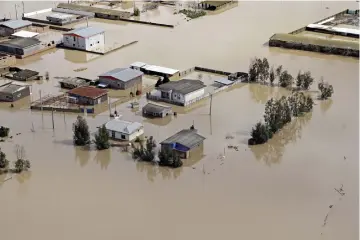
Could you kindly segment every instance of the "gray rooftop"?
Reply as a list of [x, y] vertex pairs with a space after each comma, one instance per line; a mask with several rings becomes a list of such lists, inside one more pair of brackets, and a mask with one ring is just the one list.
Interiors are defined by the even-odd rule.
[[166, 91], [168, 91], [172, 90], [183, 94], [187, 94], [206, 87], [202, 81], [198, 80], [182, 79], [183, 80], [175, 81], [171, 81], [167, 83], [163, 84], [158, 87], [158, 89]]
[[142, 110], [147, 112], [156, 113], [160, 113], [164, 111], [165, 110], [171, 110], [171, 107], [169, 106], [165, 106], [153, 103], [149, 103], [145, 105]]
[[108, 130], [109, 130], [122, 133], [129, 134], [129, 135], [133, 133], [142, 127], [144, 126], [140, 123], [136, 122], [130, 122], [118, 119], [113, 119], [105, 124], [105, 128]]
[[64, 35], [73, 34], [86, 38], [99, 34], [104, 32], [104, 30], [99, 28], [93, 27], [89, 26], [91, 27], [81, 27], [68, 32], [64, 33]]
[[10, 20], [8, 21], [2, 22], [1, 21], [0, 26], [4, 26], [12, 29], [17, 29], [32, 25], [33, 24], [29, 21], [25, 20]]
[[115, 69], [110, 71], [102, 74], [98, 77], [112, 77], [124, 82], [126, 82], [143, 75], [144, 73], [140, 71], [128, 68], [117, 68]]
[[25, 70], [22, 70], [13, 74], [14, 77], [27, 78], [34, 77], [32, 76], [36, 76], [40, 73], [39, 72], [27, 69], [23, 69]]
[[8, 93], [13, 94], [25, 88], [29, 88], [29, 86], [25, 85], [21, 85], [15, 84], [9, 83], [11, 84], [5, 84], [7, 85], [0, 86], [0, 92], [4, 93]]
[[177, 143], [189, 148], [190, 149], [191, 149], [197, 146], [198, 144], [202, 143], [205, 139], [206, 138], [198, 134], [196, 130], [186, 129], [183, 130], [179, 131], [179, 132], [160, 143], [161, 144], [170, 144]]
[[0, 43], [1, 46], [5, 46], [13, 48], [25, 48], [40, 44], [40, 42], [38, 39], [34, 38], [19, 38], [15, 39], [3, 42]]

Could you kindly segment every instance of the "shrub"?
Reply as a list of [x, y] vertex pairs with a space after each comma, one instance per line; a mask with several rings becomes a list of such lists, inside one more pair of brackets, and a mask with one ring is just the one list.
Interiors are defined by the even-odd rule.
[[296, 79], [296, 86], [301, 89], [304, 90], [308, 90], [312, 84], [314, 80], [309, 71], [302, 73], [299, 70], [299, 72]]
[[262, 144], [266, 142], [272, 137], [272, 133], [268, 125], [258, 122], [255, 126], [253, 129], [252, 127], [251, 136], [252, 137], [249, 141], [249, 143], [252, 142], [255, 144]]
[[83, 146], [90, 143], [90, 137], [89, 128], [86, 121], [83, 117], [79, 116], [78, 116], [76, 121], [73, 125], [73, 140], [75, 145], [79, 146]]
[[23, 171], [28, 171], [26, 170], [30, 169], [31, 165], [29, 160], [19, 159], [14, 163], [15, 167], [13, 171], [17, 173], [21, 173]]
[[134, 9], [134, 16], [140, 16], [140, 11], [136, 6]]
[[155, 158], [155, 153], [154, 149], [156, 146], [155, 140], [154, 140], [152, 136], [150, 136], [150, 138], [146, 140], [146, 146], [145, 148], [142, 142], [140, 142], [140, 146], [134, 148], [132, 155], [133, 159], [149, 162], [153, 162]]
[[178, 155], [174, 153], [171, 149], [165, 148], [158, 153], [159, 161], [159, 165], [162, 166], [166, 166], [174, 168], [182, 167], [183, 163]]
[[282, 72], [279, 79], [279, 83], [281, 87], [287, 88], [292, 86], [293, 82], [293, 78], [291, 74], [289, 74], [286, 70]]
[[7, 169], [8, 165], [9, 165], [9, 161], [6, 159], [6, 155], [5, 153], [1, 151], [1, 148], [0, 151], [0, 171]]
[[10, 129], [2, 126], [0, 128], [0, 137], [7, 137], [9, 133]]
[[320, 95], [320, 99], [325, 100], [331, 97], [334, 92], [333, 87], [333, 86], [327, 83], [322, 80], [318, 83], [318, 89], [319, 89], [321, 93]]
[[94, 141], [98, 150], [102, 150], [107, 149], [110, 147], [109, 139], [109, 135], [107, 130], [106, 129], [104, 124], [103, 126], [98, 129], [98, 133], [95, 136], [95, 141]]

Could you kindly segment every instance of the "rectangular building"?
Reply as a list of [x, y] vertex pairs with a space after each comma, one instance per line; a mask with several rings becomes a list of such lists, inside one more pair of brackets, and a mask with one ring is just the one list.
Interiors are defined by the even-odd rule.
[[148, 103], [142, 108], [142, 112], [144, 116], [154, 117], [158, 117], [162, 118], [172, 114], [172, 108], [168, 106], [164, 106], [159, 104], [152, 103]]
[[135, 139], [143, 134], [144, 134], [144, 128], [142, 124], [137, 122], [130, 122], [122, 120], [121, 120], [117, 118], [110, 121], [105, 124], [105, 128], [106, 128], [108, 132], [110, 137], [116, 140], [131, 141], [135, 140]]
[[25, 81], [34, 80], [38, 78], [39, 72], [30, 70], [28, 69], [23, 69], [25, 70], [21, 70], [13, 74], [13, 75], [12, 79], [20, 81]]
[[101, 29], [93, 27], [81, 27], [63, 34], [63, 45], [70, 48], [93, 52], [97, 52], [102, 53], [104, 52], [105, 38], [105, 33], [103, 29]]
[[30, 88], [28, 85], [24, 85], [16, 84], [12, 82], [9, 82], [2, 85], [0, 85], [0, 101], [7, 102], [13, 102], [28, 96], [30, 95]]
[[187, 158], [191, 157], [191, 153], [203, 147], [203, 143], [205, 139], [206, 138], [198, 134], [196, 129], [185, 129], [183, 130], [182, 130], [160, 143], [162, 151], [167, 150], [171, 150], [181, 158], [187, 159]]
[[123, 89], [123, 90], [127, 89], [134, 88], [134, 91], [142, 91], [142, 80], [143, 72], [129, 68], [117, 68], [115, 69], [110, 71], [102, 74], [99, 76], [99, 82], [103, 84], [105, 84], [115, 89]]
[[0, 22], [0, 36], [9, 36], [20, 30], [25, 29], [32, 25], [33, 24], [29, 21], [25, 20], [7, 20], [9, 21]]
[[106, 90], [92, 87], [88, 86], [83, 86], [81, 87], [75, 88], [67, 92], [69, 98], [69, 102], [81, 105], [88, 105], [92, 106], [103, 103], [108, 101], [108, 93]]
[[70, 23], [75, 19], [77, 18], [75, 17], [77, 16], [68, 14], [62, 13], [55, 13], [45, 17], [50, 22], [58, 25], [62, 25], [65, 24]]
[[38, 39], [34, 38], [16, 38], [18, 39], [14, 39], [0, 43], [0, 52], [3, 52], [18, 56], [19, 57], [23, 57], [34, 54], [35, 53], [39, 50], [41, 49], [40, 41]]

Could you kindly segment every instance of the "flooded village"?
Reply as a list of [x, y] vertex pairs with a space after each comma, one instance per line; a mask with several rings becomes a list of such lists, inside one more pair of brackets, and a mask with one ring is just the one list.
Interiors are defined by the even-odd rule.
[[[359, 56], [358, 2], [282, 2], [203, 1], [189, 2], [167, 1], [145, 1], [7, 2], [1, 1], [0, 7], [0, 106], [0, 136], [9, 129], [8, 136], [1, 138], [0, 149], [6, 156], [9, 170], [0, 173], [0, 221], [3, 239], [208, 239], [324, 239], [328, 240], [359, 239], [359, 154], [358, 150]], [[303, 93], [314, 101], [308, 113], [293, 115], [262, 144], [249, 145], [256, 122], [264, 122], [269, 99], [290, 101], [294, 95]], [[74, 124], [80, 117], [87, 122], [89, 133], [88, 140], [96, 140], [102, 128], [111, 140], [105, 150], [98, 150], [98, 144], [76, 144], [83, 136], [74, 137]], [[333, 96], [322, 100], [318, 85], [323, 80], [333, 87]], [[300, 72], [310, 72], [314, 81], [308, 88], [296, 83]], [[258, 75], [258, 80], [252, 81], [255, 72], [264, 64], [275, 77]], [[156, 153], [150, 156], [139, 147], [141, 140], [157, 144], [145, 144]], [[163, 163], [167, 150], [180, 158]], [[282, 66], [284, 82], [274, 70]], [[294, 79], [292, 86], [284, 85], [291, 74]], [[30, 160], [19, 164], [18, 159]], [[134, 159], [135, 149], [139, 155]]]

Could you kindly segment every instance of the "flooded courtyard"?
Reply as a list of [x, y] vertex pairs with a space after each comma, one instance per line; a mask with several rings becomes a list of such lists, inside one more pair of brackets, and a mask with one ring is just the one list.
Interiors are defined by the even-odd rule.
[[[32, 100], [38, 99], [40, 90], [46, 95], [60, 92], [57, 76], [94, 78], [104, 72], [139, 61], [181, 70], [201, 66], [227, 71], [247, 71], [252, 57], [267, 57], [271, 65], [283, 65], [294, 77], [299, 70], [310, 71], [317, 81], [322, 77], [335, 87], [332, 100], [317, 101], [312, 113], [294, 120], [265, 145], [248, 147], [247, 143], [251, 129], [262, 117], [266, 101], [271, 98], [289, 94], [287, 90], [254, 84], [241, 83], [213, 97], [211, 117], [209, 113], [210, 101], [205, 99], [187, 108], [173, 107], [180, 114], [160, 120], [143, 118], [139, 112], [130, 108], [128, 102], [115, 107], [124, 120], [143, 122], [146, 135], [154, 137], [158, 143], [182, 129], [190, 127], [194, 123], [200, 134], [206, 137], [203, 153], [187, 160], [182, 168], [170, 169], [133, 161], [130, 154], [115, 148], [103, 151], [87, 148], [74, 147], [72, 141], [72, 126], [77, 114], [54, 113], [54, 131], [50, 112], [31, 111], [27, 108], [30, 98], [24, 99], [12, 108], [7, 104], [0, 104], [0, 124], [9, 127], [13, 137], [0, 145], [10, 161], [15, 159], [15, 144], [23, 145], [32, 164], [31, 171], [18, 175], [0, 175], [0, 220], [1, 238], [16, 240], [25, 239], [86, 239], [90, 240], [101, 239], [204, 239], [208, 240], [229, 239], [267, 239], [302, 240], [306, 239], [353, 240], [359, 239], [358, 203], [359, 185], [358, 125], [359, 79], [359, 59], [307, 52], [270, 48], [265, 43], [273, 33], [291, 31], [348, 8], [355, 9], [357, 2], [239, 2], [237, 6], [219, 14], [213, 14], [189, 21], [182, 21], [173, 29], [130, 23], [93, 19], [88, 23], [104, 27], [109, 35], [109, 41], [114, 42], [138, 40], [138, 43], [103, 56], [94, 56], [63, 49], [53, 49], [41, 54], [17, 61], [19, 67], [50, 73], [50, 81], [32, 82]], [[96, 127], [109, 120], [109, 112], [105, 111], [97, 116], [86, 116], [91, 131], [95, 133]], [[54, 6], [52, 2], [25, 2], [26, 12]], [[0, 2], [0, 13], [14, 16], [12, 2]], [[342, 186], [346, 194], [341, 197], [334, 189]], [[147, 79], [143, 85], [149, 86], [157, 79]], [[145, 105], [147, 101], [144, 96], [139, 99], [140, 106]], [[237, 147], [238, 151], [228, 148], [229, 144]], [[159, 8], [153, 15], [164, 14]], [[210, 82], [217, 77], [203, 77]], [[193, 73], [190, 78], [197, 78], [199, 73]], [[73, 71], [80, 68], [87, 68], [80, 72]], [[83, 26], [87, 23], [78, 23], [74, 26]], [[315, 82], [311, 90], [318, 89]], [[170, 15], [165, 12], [164, 20]]]

